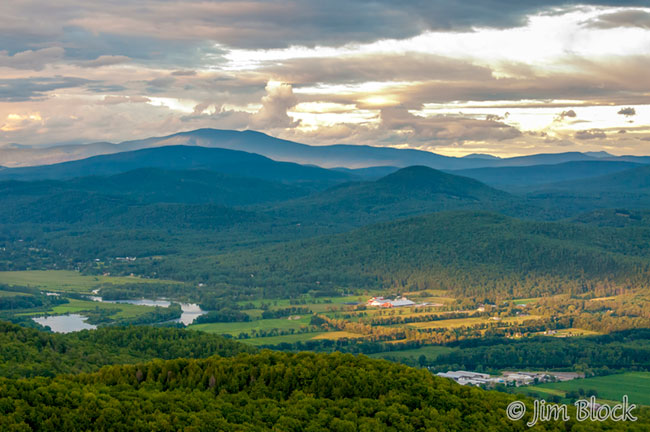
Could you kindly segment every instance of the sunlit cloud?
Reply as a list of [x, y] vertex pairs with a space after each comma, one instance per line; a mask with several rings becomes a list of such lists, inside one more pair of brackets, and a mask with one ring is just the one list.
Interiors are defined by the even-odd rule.
[[455, 156], [478, 152], [503, 156], [544, 152], [606, 150], [616, 154], [650, 154], [650, 8], [639, 0], [583, 2], [553, 0], [544, 3], [494, 1], [486, 2], [339, 2], [206, 2], [190, 0], [175, 2], [114, 0], [109, 8], [93, 1], [82, 4], [68, 0], [47, 4], [39, 11], [11, 0], [0, 8], [0, 35], [5, 42], [0, 53], [0, 144], [20, 143], [38, 146], [72, 142], [119, 141], [206, 127], [259, 130], [277, 136], [317, 145], [343, 142], [428, 150]]

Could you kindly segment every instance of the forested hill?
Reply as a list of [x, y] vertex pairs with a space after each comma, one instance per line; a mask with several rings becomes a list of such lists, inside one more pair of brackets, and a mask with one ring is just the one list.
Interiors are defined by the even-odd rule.
[[37, 376], [53, 376], [63, 373], [73, 373], [94, 371], [105, 365], [140, 362], [153, 359], [200, 358], [216, 355], [231, 356], [243, 352], [255, 352], [254, 348], [220, 336], [180, 329], [148, 327], [108, 327], [65, 334], [49, 333], [0, 321], [0, 376], [14, 378]]
[[[501, 295], [528, 297], [560, 292], [589, 290], [599, 283], [629, 284], [649, 281], [650, 227], [614, 228], [575, 224], [525, 221], [485, 212], [442, 212], [419, 217], [368, 226], [344, 234], [292, 242], [226, 254], [195, 263], [197, 271], [209, 268], [213, 278], [244, 286], [250, 285], [250, 274], [255, 274], [255, 282], [266, 289], [286, 293], [314, 289], [397, 288], [417, 289], [432, 288], [452, 289], [460, 295], [493, 297]], [[171, 268], [167, 277], [177, 276]]]
[[[105, 430], [126, 431], [176, 430], [197, 431], [367, 431], [523, 431], [527, 420], [512, 423], [505, 414], [506, 407], [515, 396], [459, 385], [450, 380], [433, 376], [430, 372], [348, 354], [278, 353], [267, 351], [258, 354], [227, 358], [213, 357], [203, 360], [180, 359], [125, 366], [110, 366], [90, 375], [62, 376], [52, 379], [0, 380], [1, 403], [0, 430], [71, 431]], [[540, 424], [535, 430], [556, 431], [586, 430], [573, 419], [567, 423], [553, 422]], [[627, 424], [589, 422], [589, 430], [628, 430]], [[642, 415], [636, 426], [647, 426]], [[530, 414], [532, 406], [528, 400]]]
[[312, 195], [275, 205], [269, 212], [272, 216], [283, 218], [291, 218], [302, 223], [343, 224], [354, 226], [437, 211], [460, 209], [487, 209], [513, 215], [531, 214], [537, 212], [523, 204], [522, 200], [505, 192], [490, 187], [474, 179], [445, 173], [434, 169], [422, 166], [412, 166], [392, 173], [375, 181], [346, 183]]
[[287, 183], [297, 183], [313, 185], [331, 185], [357, 177], [348, 173], [329, 170], [313, 166], [306, 166], [288, 162], [277, 162], [257, 154], [225, 149], [183, 146], [167, 146], [92, 157], [86, 159], [50, 165], [5, 169], [0, 172], [0, 179], [11, 180], [69, 179], [94, 175], [108, 176], [143, 168], [154, 168], [174, 170], [203, 169], [236, 176], [256, 178]]

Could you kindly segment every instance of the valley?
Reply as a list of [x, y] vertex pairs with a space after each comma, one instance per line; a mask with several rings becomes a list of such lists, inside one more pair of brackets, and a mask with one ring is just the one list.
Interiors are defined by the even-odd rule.
[[[100, 365], [146, 361], [161, 357], [134, 348], [128, 335], [120, 347], [91, 335], [116, 334], [147, 328], [153, 339], [177, 338], [225, 343], [247, 353], [279, 352], [287, 362], [295, 352], [311, 351], [323, 356], [345, 353], [417, 367], [430, 375], [460, 370], [499, 375], [506, 371], [544, 371], [585, 376], [558, 388], [553, 382], [530, 385], [483, 385], [487, 390], [547, 397], [571, 403], [583, 380], [595, 389], [603, 403], [616, 395], [605, 390], [608, 377], [650, 371], [650, 314], [650, 218], [643, 208], [643, 182], [639, 162], [606, 161], [564, 162], [549, 169], [565, 186], [547, 190], [535, 180], [504, 191], [474, 179], [420, 166], [375, 171], [332, 170], [276, 161], [232, 150], [172, 146], [108, 155], [41, 168], [24, 168], [4, 174], [15, 179], [0, 181], [0, 203], [0, 319], [31, 329], [33, 338], [53, 337], [50, 344], [66, 344], [72, 352], [91, 343], [95, 350], [112, 353], [104, 360], [94, 357], [85, 367], [64, 356], [58, 371], [94, 372]], [[623, 188], [628, 177], [640, 185], [622, 194], [614, 186], [596, 197], [577, 180], [575, 189], [567, 179], [588, 174], [616, 176]], [[518, 183], [525, 169], [546, 180], [549, 166], [480, 168], [469, 173]], [[24, 377], [51, 376], [46, 365], [60, 354], [41, 355], [39, 347], [19, 371]], [[191, 359], [209, 357], [208, 350], [199, 355], [188, 344], [161, 358], [172, 360], [186, 348]], [[622, 206], [608, 207], [604, 193], [611, 193]], [[576, 164], [593, 163], [597, 171], [576, 170]], [[13, 336], [7, 341], [32, 347], [31, 342]], [[3, 363], [6, 372], [15, 364], [10, 355]], [[7, 335], [20, 329], [7, 326]], [[633, 402], [646, 405], [641, 395]]]

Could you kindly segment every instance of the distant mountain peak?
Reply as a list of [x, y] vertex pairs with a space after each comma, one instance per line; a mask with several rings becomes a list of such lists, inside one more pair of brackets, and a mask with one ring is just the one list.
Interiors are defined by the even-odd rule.
[[405, 193], [417, 192], [438, 193], [462, 196], [487, 195], [495, 194], [498, 195], [509, 195], [506, 193], [492, 188], [479, 181], [466, 177], [450, 174], [431, 168], [424, 166], [411, 166], [399, 170], [378, 180], [377, 183]]
[[605, 151], [592, 151], [582, 153], [588, 156], [598, 158], [602, 158], [615, 157], [615, 156]]
[[496, 160], [500, 160], [501, 158], [490, 154], [478, 153], [472, 153], [462, 157], [462, 158], [467, 159], [479, 159]]
[[430, 167], [418, 165], [415, 165], [404, 168], [398, 170], [393, 173], [387, 175], [378, 180], [379, 182], [394, 183], [402, 183], [406, 181], [419, 181], [425, 179], [429, 179], [433, 177], [439, 177], [444, 176], [455, 177]]

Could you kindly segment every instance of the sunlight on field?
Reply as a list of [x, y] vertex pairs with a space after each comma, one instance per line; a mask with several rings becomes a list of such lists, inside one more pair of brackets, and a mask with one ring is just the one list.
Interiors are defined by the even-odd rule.
[[305, 316], [295, 320], [290, 320], [285, 318], [258, 320], [247, 322], [208, 323], [204, 324], [197, 324], [187, 327], [190, 329], [208, 332], [208, 333], [229, 334], [235, 336], [242, 332], [249, 332], [253, 330], [259, 331], [262, 330], [267, 331], [275, 329], [285, 330], [290, 329], [298, 329], [301, 327], [308, 326], [312, 316]]
[[345, 331], [335, 331], [331, 332], [322, 333], [312, 339], [317, 340], [324, 339], [331, 340], [335, 340], [347, 338], [350, 339], [362, 338], [365, 336], [363, 335], [349, 332]]
[[0, 291], [0, 297], [4, 297], [23, 296], [29, 296], [32, 294], [19, 292], [5, 291]]
[[597, 391], [597, 398], [615, 401], [620, 401], [623, 395], [627, 395], [631, 403], [646, 405], [650, 405], [650, 372], [628, 372], [626, 373], [602, 376], [590, 378], [580, 379], [556, 383], [541, 384], [535, 387], [540, 390], [545, 389], [559, 391], [563, 392], [576, 391], [581, 388], [585, 390], [593, 389]]
[[244, 339], [236, 339], [240, 342], [256, 346], [265, 345], [276, 345], [282, 343], [288, 343], [303, 342], [314, 339], [319, 335], [323, 334], [325, 332], [313, 332], [309, 333], [300, 333], [288, 335], [276, 336], [254, 338]]
[[449, 353], [454, 351], [456, 349], [443, 346], [424, 346], [419, 348], [406, 350], [394, 351], [385, 351], [383, 352], [370, 354], [369, 357], [376, 358], [381, 358], [398, 361], [409, 360], [413, 362], [417, 361], [420, 356], [424, 355], [429, 361], [434, 360], [440, 355]]
[[71, 313], [77, 313], [88, 310], [94, 310], [98, 309], [102, 310], [117, 311], [111, 318], [133, 318], [144, 313], [151, 312], [152, 308], [148, 306], [143, 306], [121, 303], [107, 303], [81, 300], [73, 299], [69, 299], [69, 303], [54, 307], [45, 313], [49, 314], [53, 314], [57, 315]]
[[174, 281], [142, 278], [129, 276], [93, 276], [83, 275], [78, 272], [65, 270], [30, 270], [28, 271], [8, 271], [0, 272], [0, 284], [4, 284], [12, 286], [22, 286], [33, 287], [49, 291], [89, 293], [93, 289], [102, 284], [164, 283], [181, 283]]
[[475, 317], [473, 318], [463, 318], [444, 320], [410, 323], [406, 325], [417, 328], [425, 329], [432, 328], [453, 328], [465, 326], [470, 326], [489, 322], [487, 318], [483, 317]]
[[566, 329], [560, 329], [556, 331], [552, 334], [548, 334], [548, 335], [561, 338], [565, 337], [582, 336], [590, 336], [601, 335], [602, 333], [594, 331], [577, 328], [570, 328]]

